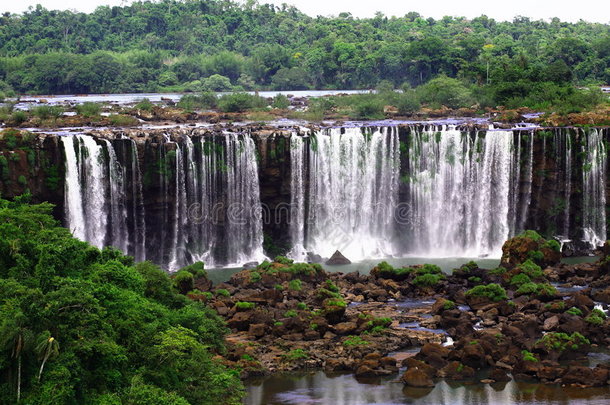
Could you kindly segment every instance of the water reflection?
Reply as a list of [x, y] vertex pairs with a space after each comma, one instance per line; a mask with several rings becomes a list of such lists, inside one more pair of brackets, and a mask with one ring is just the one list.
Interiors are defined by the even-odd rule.
[[605, 404], [610, 403], [610, 387], [582, 389], [512, 381], [507, 383], [486, 385], [482, 384], [469, 384], [441, 381], [433, 388], [420, 388], [404, 387], [402, 383], [396, 382], [391, 378], [385, 378], [366, 383], [359, 382], [351, 375], [326, 376], [322, 371], [298, 376], [273, 376], [261, 382], [253, 382], [247, 387], [248, 395], [244, 403], [252, 405], [265, 404], [323, 404], [346, 405], [385, 404], [467, 404], [471, 405], [484, 404], [566, 404], [570, 403]]

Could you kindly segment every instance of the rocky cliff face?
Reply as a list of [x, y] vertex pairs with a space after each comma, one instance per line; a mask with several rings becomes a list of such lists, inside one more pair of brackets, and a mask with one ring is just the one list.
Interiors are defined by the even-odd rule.
[[[194, 260], [201, 257], [186, 254], [180, 260], [170, 246], [179, 238], [187, 238], [181, 248], [188, 252], [195, 240], [206, 240], [199, 229], [189, 240], [189, 207], [180, 205], [182, 199], [203, 203], [199, 195], [216, 193], [215, 202], [238, 198], [232, 192], [233, 188], [242, 190], [235, 183], [244, 180], [248, 173], [234, 172], [232, 167], [246, 164], [235, 160], [249, 144], [239, 139], [252, 139], [259, 198], [263, 208], [260, 220], [265, 253], [271, 257], [289, 250], [292, 244], [290, 224], [292, 188], [291, 136], [304, 135], [299, 128], [280, 129], [244, 126], [237, 128], [179, 128], [87, 131], [100, 147], [103, 167], [108, 178], [99, 191], [107, 200], [102, 204], [109, 218], [103, 225], [106, 243], [120, 243], [134, 255], [164, 263]], [[535, 229], [547, 236], [558, 235], [579, 239], [590, 212], [602, 208], [610, 195], [606, 166], [608, 129], [506, 130], [501, 136], [515, 138], [509, 146], [514, 158], [510, 163], [509, 224], [514, 229]], [[29, 191], [34, 202], [48, 201], [56, 205], [55, 216], [66, 223], [66, 162], [65, 147], [59, 134], [34, 134], [5, 129], [0, 138], [0, 191], [4, 198], [12, 198]], [[415, 189], [414, 163], [427, 165], [436, 161], [439, 173], [456, 167], [449, 161], [445, 168], [437, 160], [450, 158], [438, 151], [441, 137], [454, 136], [456, 140], [470, 139], [458, 147], [473, 147], [462, 155], [462, 159], [490, 145], [477, 141], [488, 136], [485, 129], [473, 127], [454, 128], [457, 134], [451, 134], [443, 127], [404, 125], [395, 129], [400, 144], [398, 202], [412, 202]], [[226, 228], [229, 212], [221, 211], [209, 232], [217, 235], [211, 248], [215, 257], [228, 257], [227, 247], [237, 237], [254, 238], [246, 228]], [[208, 191], [200, 189], [203, 173], [210, 164], [219, 175], [210, 180]], [[307, 190], [310, 177], [309, 156], [316, 146], [308, 141], [303, 178]], [[120, 211], [113, 216], [108, 207], [116, 202], [110, 198], [120, 191]], [[412, 224], [396, 223], [396, 235], [412, 233]], [[140, 239], [114, 235], [119, 227], [124, 235], [140, 233]], [[430, 155], [423, 158], [419, 149], [423, 145], [430, 148]], [[408, 250], [409, 238], [399, 238], [403, 251]], [[234, 136], [236, 142], [229, 144], [226, 140], [228, 136]], [[481, 190], [471, 190], [474, 201]], [[498, 182], [494, 173], [487, 182]], [[489, 192], [492, 198], [497, 191], [492, 187]], [[227, 189], [227, 181], [233, 181], [231, 190]], [[115, 185], [119, 176], [120, 190]], [[499, 153], [494, 148], [487, 153]], [[471, 164], [479, 164], [474, 157]], [[595, 224], [599, 217], [590, 220]]]

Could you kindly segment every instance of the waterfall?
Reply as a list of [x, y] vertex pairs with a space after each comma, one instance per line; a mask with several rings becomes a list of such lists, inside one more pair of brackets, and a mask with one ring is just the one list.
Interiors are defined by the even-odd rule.
[[107, 183], [104, 179], [108, 176], [108, 172], [102, 146], [91, 137], [78, 135], [73, 137], [62, 138], [66, 159], [65, 205], [67, 226], [72, 230], [75, 237], [88, 241], [95, 246], [100, 247], [105, 246], [108, 220], [107, 209]]
[[65, 153], [65, 184], [64, 201], [66, 225], [71, 231], [74, 237], [85, 240], [87, 236], [84, 215], [80, 172], [78, 164], [78, 154], [76, 150], [80, 150], [80, 138], [76, 136], [74, 137], [62, 137], [61, 140]]
[[290, 139], [291, 177], [291, 194], [290, 227], [290, 235], [292, 243], [292, 248], [288, 256], [300, 262], [306, 261], [307, 255], [304, 245], [305, 219], [305, 186], [304, 182], [305, 178], [305, 142], [303, 137], [294, 135]]
[[127, 225], [126, 223], [128, 216], [126, 204], [126, 186], [125, 182], [126, 174], [126, 168], [119, 163], [115, 150], [109, 140], [104, 140], [108, 156], [109, 177], [110, 197], [110, 209], [111, 239], [110, 244], [124, 252], [130, 251], [128, 243], [129, 238]]
[[[395, 255], [393, 213], [397, 204], [399, 171], [398, 136], [395, 128], [374, 129], [368, 128], [363, 131], [358, 128], [332, 128], [309, 137], [309, 185], [307, 197], [303, 193], [303, 179], [298, 177], [303, 171], [304, 150], [299, 140], [291, 140], [291, 155], [293, 176], [292, 186], [293, 218], [291, 234], [295, 246], [302, 245], [307, 250], [328, 257], [337, 249], [347, 257], [354, 260]], [[309, 213], [302, 222], [305, 210]]]
[[223, 136], [203, 137], [194, 140], [184, 135], [180, 142], [174, 142], [167, 135], [159, 146], [156, 162], [147, 162], [147, 186], [143, 187], [144, 177], [141, 173], [136, 144], [133, 139], [97, 140], [90, 136], [78, 135], [61, 138], [66, 157], [65, 206], [65, 222], [75, 236], [99, 247], [111, 245], [140, 260], [150, 258], [172, 271], [201, 259], [209, 266], [238, 266], [246, 262], [261, 261], [265, 258], [262, 247], [263, 240], [262, 219], [255, 145], [251, 137], [227, 134]]
[[411, 143], [408, 154], [409, 164], [409, 202], [411, 210], [412, 247], [411, 252], [416, 254], [440, 256], [466, 256], [497, 255], [503, 243], [509, 236], [514, 217], [509, 218], [509, 210], [514, 214], [516, 202], [510, 195], [515, 187], [514, 175], [519, 175], [518, 165], [513, 158], [514, 138], [512, 132], [493, 130], [472, 135], [450, 127], [439, 131], [435, 128], [419, 131], [413, 127], [411, 134]]
[[584, 134], [585, 139], [583, 143], [582, 150], [585, 155], [582, 172], [583, 178], [583, 191], [582, 195], [583, 201], [582, 215], [583, 219], [583, 240], [589, 243], [592, 248], [603, 245], [606, 239], [606, 217], [605, 213], [606, 203], [606, 196], [607, 154], [602, 130], [592, 129]]

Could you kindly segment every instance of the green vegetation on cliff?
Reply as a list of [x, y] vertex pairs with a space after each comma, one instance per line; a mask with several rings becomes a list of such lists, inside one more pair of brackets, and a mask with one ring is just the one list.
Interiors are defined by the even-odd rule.
[[223, 337], [226, 329], [215, 313], [204, 305], [189, 301], [175, 290], [171, 279], [156, 266], [148, 262], [134, 264], [132, 259], [113, 249], [99, 250], [72, 237], [68, 230], [60, 227], [50, 215], [51, 204], [29, 205], [18, 199], [15, 203], [0, 199], [0, 404], [16, 404], [19, 397], [24, 404], [184, 404], [239, 403], [242, 391], [237, 374], [226, 369], [214, 356], [224, 351]]

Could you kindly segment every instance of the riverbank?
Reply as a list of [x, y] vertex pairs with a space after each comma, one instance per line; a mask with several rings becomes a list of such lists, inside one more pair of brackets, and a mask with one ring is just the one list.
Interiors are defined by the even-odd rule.
[[[431, 264], [397, 268], [383, 262], [374, 267], [369, 275], [354, 273], [328, 273], [316, 264], [296, 264], [285, 258], [234, 274], [229, 281], [215, 286], [205, 283], [206, 291], [192, 291], [187, 294], [191, 299], [204, 301], [225, 318], [232, 331], [227, 337], [227, 365], [238, 368], [243, 379], [273, 375], [269, 381], [280, 381], [280, 386], [290, 387], [289, 378], [281, 373], [323, 370], [327, 376], [317, 373], [313, 379], [324, 387], [326, 378], [346, 379], [339, 374], [349, 372], [358, 382], [375, 384], [380, 394], [372, 397], [351, 385], [361, 398], [394, 398], [402, 382], [405, 399], [415, 395], [421, 398], [453, 390], [460, 384], [474, 384], [486, 392], [488, 383], [498, 398], [533, 398], [517, 391], [526, 387], [540, 387], [532, 382], [548, 384], [549, 389], [541, 388], [540, 395], [557, 395], [561, 392], [587, 396], [586, 391], [552, 387], [606, 387], [610, 378], [610, 356], [587, 354], [606, 350], [609, 343], [610, 321], [606, 319], [610, 297], [607, 247], [597, 263], [560, 264], [559, 244], [545, 240], [531, 230], [504, 243], [500, 268], [482, 269], [474, 262], [466, 263], [447, 275]], [[260, 403], [260, 396], [273, 403], [281, 398], [286, 403], [320, 397], [319, 385], [297, 392], [288, 389], [284, 396], [272, 387], [262, 393], [251, 383], [249, 403]], [[607, 388], [589, 390], [591, 397], [607, 398]], [[330, 391], [321, 397], [327, 399], [337, 395], [344, 399], [353, 394]]]

